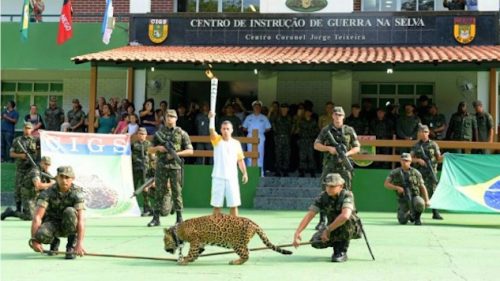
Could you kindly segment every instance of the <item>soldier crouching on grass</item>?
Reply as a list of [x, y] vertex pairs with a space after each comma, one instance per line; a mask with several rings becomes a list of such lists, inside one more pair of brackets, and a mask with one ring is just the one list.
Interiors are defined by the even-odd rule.
[[75, 259], [76, 255], [82, 256], [86, 253], [83, 247], [83, 241], [85, 229], [84, 222], [84, 198], [82, 190], [72, 184], [75, 177], [72, 166], [62, 166], [57, 169], [56, 184], [41, 193], [38, 198], [37, 203], [37, 208], [32, 222], [31, 233], [30, 246], [34, 251], [43, 253], [44, 250], [41, 244], [50, 244], [51, 255], [58, 251], [60, 242], [59, 237], [67, 237], [66, 254], [64, 259]]
[[331, 262], [343, 262], [347, 261], [347, 252], [350, 240], [361, 238], [361, 226], [360, 221], [356, 214], [354, 199], [351, 191], [344, 189], [345, 180], [337, 173], [330, 173], [325, 178], [325, 183], [326, 189], [319, 196], [309, 208], [308, 212], [302, 220], [297, 229], [294, 236], [293, 245], [297, 248], [300, 244], [302, 232], [318, 212], [325, 212], [328, 223], [326, 227], [320, 230], [314, 234], [311, 240], [312, 247], [319, 249], [333, 247], [334, 252], [331, 258]]

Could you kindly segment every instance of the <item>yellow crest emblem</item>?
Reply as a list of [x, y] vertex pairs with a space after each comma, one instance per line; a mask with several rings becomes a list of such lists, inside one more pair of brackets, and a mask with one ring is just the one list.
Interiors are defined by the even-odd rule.
[[169, 27], [167, 19], [150, 19], [149, 25], [148, 28], [148, 35], [152, 43], [159, 44], [163, 42], [167, 39]]
[[474, 39], [476, 34], [476, 19], [473, 17], [458, 17], [454, 19], [454, 37], [456, 41], [462, 44], [467, 44], [471, 43]]

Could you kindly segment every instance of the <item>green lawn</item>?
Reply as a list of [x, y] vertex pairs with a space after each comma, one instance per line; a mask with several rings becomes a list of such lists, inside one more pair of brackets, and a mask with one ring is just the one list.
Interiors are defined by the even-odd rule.
[[13, 191], [15, 186], [15, 164], [11, 163], [2, 163], [1, 165], [0, 163], [1, 177], [1, 187], [0, 187], [2, 192], [11, 191]]
[[[30, 223], [11, 219], [1, 222], [1, 280], [70, 280], [74, 281], [105, 280], [314, 280], [498, 280], [498, 262], [500, 258], [500, 244], [498, 239], [500, 231], [500, 215], [460, 214], [445, 214], [445, 221], [431, 221], [429, 212], [423, 215], [424, 226], [411, 225], [401, 226], [396, 223], [395, 213], [361, 213], [369, 240], [377, 260], [372, 262], [363, 239], [352, 241], [348, 254], [349, 262], [341, 264], [330, 263], [331, 249], [317, 250], [305, 245], [296, 250], [292, 256], [285, 256], [269, 251], [252, 252], [249, 261], [241, 266], [231, 266], [226, 263], [235, 258], [234, 254], [201, 258], [189, 266], [178, 266], [175, 262], [94, 257], [88, 256], [72, 261], [68, 261], [59, 256], [49, 257], [32, 252], [26, 243], [30, 237]], [[88, 252], [174, 258], [162, 249], [162, 229], [144, 227], [150, 218], [89, 218], [86, 222], [87, 228], [85, 247]], [[287, 244], [291, 242], [294, 231], [305, 212], [296, 212], [242, 210], [240, 215], [248, 217], [260, 224], [275, 244]], [[188, 209], [185, 214], [186, 218], [208, 214], [209, 209]], [[303, 232], [304, 241], [308, 239], [314, 232], [311, 226]], [[250, 247], [260, 247], [263, 243], [255, 236]], [[174, 223], [173, 216], [161, 220], [164, 226]], [[208, 246], [207, 253], [226, 250]]]

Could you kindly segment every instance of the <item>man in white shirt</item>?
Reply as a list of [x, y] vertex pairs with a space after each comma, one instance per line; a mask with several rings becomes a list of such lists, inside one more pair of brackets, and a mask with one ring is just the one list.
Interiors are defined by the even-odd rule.
[[[259, 100], [252, 102], [253, 114], [248, 115], [244, 121], [242, 126], [247, 133], [247, 137], [252, 137], [253, 130], [257, 129], [259, 138], [258, 151], [259, 152], [258, 165], [261, 169], [262, 176], [264, 173], [264, 155], [265, 133], [271, 130], [271, 125], [268, 119], [265, 115], [261, 114], [262, 104]], [[247, 151], [252, 151], [252, 144], [247, 144]], [[250, 165], [251, 161], [249, 157], [247, 165]]]
[[211, 202], [214, 214], [220, 214], [224, 201], [226, 197], [226, 204], [230, 209], [230, 215], [238, 216], [238, 208], [241, 204], [237, 165], [242, 173], [242, 183], [245, 184], [248, 182], [248, 177], [241, 144], [238, 140], [232, 138], [233, 127], [230, 121], [224, 121], [221, 125], [221, 135], [218, 135], [215, 129], [215, 114], [209, 111], [209, 125], [210, 139], [213, 146], [214, 156], [212, 178], [212, 187]]

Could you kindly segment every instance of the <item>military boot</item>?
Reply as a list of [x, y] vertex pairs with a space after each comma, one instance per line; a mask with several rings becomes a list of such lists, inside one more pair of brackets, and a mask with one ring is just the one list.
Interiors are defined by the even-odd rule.
[[317, 230], [324, 229], [325, 227], [325, 214], [322, 212], [320, 212], [320, 220], [316, 226], [315, 225], [315, 230]]
[[421, 219], [421, 214], [423, 213], [417, 212], [415, 213], [414, 224], [416, 225], [420, 225], [422, 224]]
[[3, 221], [4, 220], [6, 219], [4, 218], [10, 217], [14, 217], [16, 216], [16, 212], [10, 207], [8, 207], [1, 215], [0, 219]]
[[159, 212], [154, 210], [153, 213], [153, 217], [151, 221], [146, 225], [149, 227], [158, 226], [160, 225], [160, 221]]
[[182, 211], [176, 211], [176, 223], [182, 223], [183, 221], [182, 215]]
[[141, 215], [143, 217], [147, 216], [151, 216], [152, 215], [151, 211], [149, 207], [144, 207], [143, 212]]
[[22, 213], [22, 202], [16, 202], [16, 208], [15, 212], [17, 212]]
[[443, 217], [442, 217], [437, 209], [432, 209], [432, 214], [433, 212], [432, 219], [439, 220], [443, 220]]
[[60, 241], [61, 240], [56, 237], [54, 237], [54, 238], [50, 245], [50, 252], [47, 254], [50, 256], [57, 255], [58, 250], [59, 250]]
[[333, 243], [334, 251], [333, 256], [332, 254], [331, 261], [334, 262], [343, 262], [347, 261], [347, 253], [346, 255], [347, 250], [347, 246], [346, 242], [342, 241], [338, 241], [340, 242], [335, 242]]
[[[75, 251], [76, 241], [76, 235], [74, 234], [70, 234], [72, 235], [68, 235], [66, 249], [65, 259], [75, 259], [76, 257]], [[51, 243], [51, 247], [52, 249], [52, 245]]]

